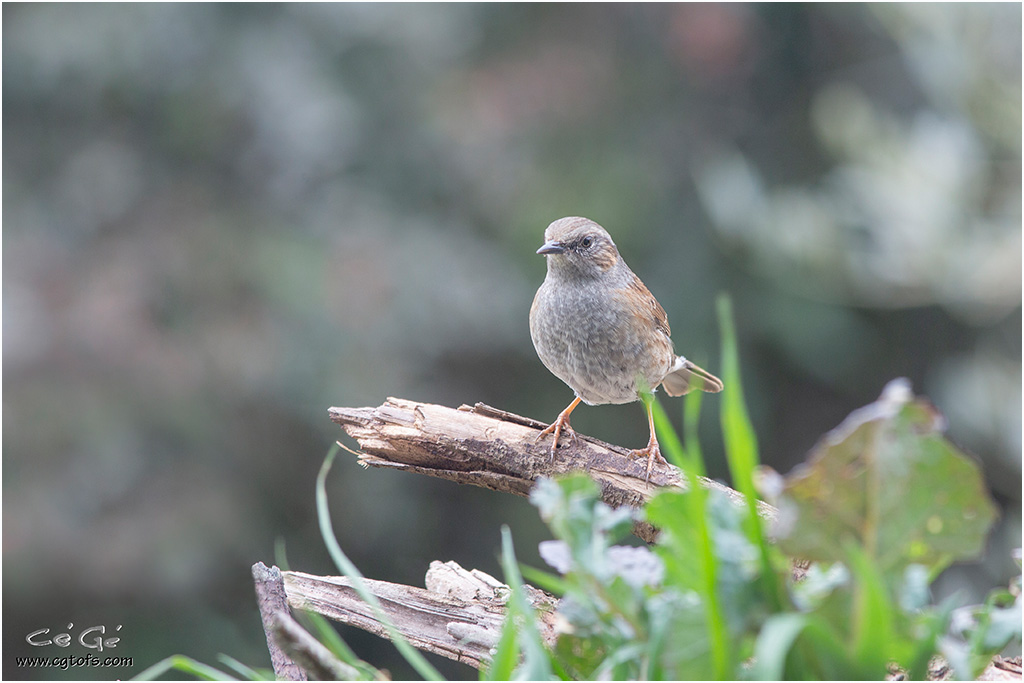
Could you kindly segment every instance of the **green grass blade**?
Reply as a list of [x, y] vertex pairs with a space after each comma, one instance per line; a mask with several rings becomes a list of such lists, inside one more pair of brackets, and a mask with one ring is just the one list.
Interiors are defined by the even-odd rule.
[[806, 625], [807, 620], [804, 615], [795, 613], [781, 613], [769, 617], [763, 625], [755, 643], [754, 654], [754, 663], [750, 673], [753, 680], [784, 680], [786, 659], [800, 634]]
[[256, 669], [245, 664], [226, 654], [220, 654], [217, 659], [226, 666], [234, 671], [245, 680], [257, 681], [276, 680], [272, 670], [264, 669]]
[[652, 394], [645, 393], [641, 395], [641, 399], [649, 408], [652, 412], [655, 428], [662, 454], [673, 464], [685, 471], [691, 470], [695, 467], [690, 462], [689, 454], [685, 450], [665, 410]]
[[186, 656], [180, 655], [172, 655], [160, 661], [149, 667], [131, 680], [150, 681], [170, 671], [175, 671], [191, 675], [201, 680], [220, 681], [230, 681], [238, 680], [224, 672]]
[[287, 558], [286, 549], [286, 543], [284, 537], [279, 536], [275, 539], [274, 550], [275, 563], [282, 572], [291, 570], [290, 569]]
[[521, 680], [553, 680], [550, 657], [541, 637], [533, 609], [526, 599], [522, 578], [515, 558], [510, 529], [506, 525], [502, 525], [502, 565], [506, 580], [511, 590], [511, 594], [506, 606], [507, 612], [507, 619], [516, 621], [519, 645], [522, 652], [522, 662], [517, 673]]
[[375, 618], [383, 625], [393, 643], [405, 660], [422, 676], [427, 680], [440, 681], [444, 679], [419, 651], [414, 648], [385, 615], [377, 597], [370, 592], [365, 583], [363, 576], [342, 550], [336, 539], [330, 517], [326, 491], [326, 478], [334, 459], [340, 448], [336, 443], [328, 453], [318, 475], [316, 485], [316, 502], [321, 533], [330, 555], [342, 573], [349, 578], [360, 597], [373, 609]]
[[368, 664], [359, 658], [341, 637], [326, 617], [314, 612], [303, 611], [299, 616], [304, 627], [309, 631], [336, 657], [341, 661], [366, 673], [368, 677], [374, 677], [377, 672], [371, 671]]
[[519, 659], [518, 630], [510, 609], [508, 610], [501, 634], [490, 663], [480, 669], [480, 680], [497, 681], [507, 681], [511, 679]]
[[758, 463], [758, 449], [756, 437], [745, 405], [740, 373], [737, 341], [733, 322], [731, 302], [727, 295], [720, 295], [717, 302], [722, 339], [722, 357], [724, 389], [722, 393], [722, 428], [728, 464], [734, 481], [734, 487], [745, 496], [753, 518], [757, 518], [756, 494], [753, 475]]
[[773, 611], [782, 611], [787, 601], [781, 578], [775, 574], [772, 561], [773, 554], [778, 552], [768, 543], [763, 521], [758, 512], [758, 500], [754, 482], [754, 473], [759, 463], [757, 439], [745, 404], [741, 379], [738, 346], [733, 320], [731, 299], [724, 292], [716, 299], [722, 340], [722, 377], [724, 385], [722, 396], [721, 425], [727, 460], [735, 488], [743, 494], [749, 511], [747, 529], [748, 538], [758, 550], [761, 564], [760, 581], [763, 593]]
[[878, 567], [872, 564], [872, 558], [858, 545], [852, 542], [844, 545], [850, 561], [849, 568], [856, 580], [855, 587], [852, 626], [853, 638], [851, 658], [863, 667], [867, 676], [880, 678], [884, 676], [896, 635], [894, 625], [893, 605]]
[[699, 441], [698, 428], [704, 391], [692, 391], [684, 396], [683, 409], [683, 415], [685, 450], [689, 457], [696, 463], [700, 464], [700, 474], [704, 475], [706, 470]]
[[[343, 662], [357, 668], [369, 677], [374, 677], [378, 673], [372, 669], [355, 654], [326, 618], [315, 612], [300, 610], [295, 613], [297, 619], [304, 628], [311, 633], [336, 657]], [[285, 541], [283, 537], [278, 537], [275, 541], [275, 564], [283, 571], [290, 571], [286, 553]]]
[[562, 596], [568, 591], [568, 584], [562, 577], [543, 570], [524, 565], [520, 565], [520, 569], [524, 577], [533, 585], [557, 596]]
[[684, 471], [690, 488], [685, 500], [687, 515], [696, 529], [700, 562], [700, 579], [698, 589], [706, 607], [707, 628], [714, 674], [720, 680], [730, 677], [728, 625], [725, 618], [717, 585], [718, 559], [715, 553], [711, 528], [707, 521], [707, 491], [699, 484], [699, 478], [707, 475], [696, 432], [700, 411], [701, 392], [694, 391], [689, 393], [684, 400], [684, 423], [687, 429], [687, 447], [683, 447], [665, 411], [652, 395], [647, 395], [645, 402], [649, 400], [660, 444], [673, 462]]
[[700, 563], [699, 571], [700, 577], [697, 588], [706, 606], [707, 628], [713, 667], [717, 679], [729, 678], [729, 647], [728, 630], [722, 607], [717, 585], [718, 561], [714, 551], [714, 544], [710, 526], [707, 521], [707, 491], [699, 484], [699, 477], [704, 476], [705, 470], [699, 447], [693, 451], [684, 449], [663, 408], [651, 394], [645, 394], [642, 399], [649, 402], [660, 443], [670, 458], [685, 474], [689, 489], [683, 500], [690, 522], [696, 530]]
[[699, 449], [697, 459], [684, 447], [669, 418], [665, 410], [653, 395], [648, 395], [650, 399], [650, 408], [652, 412], [656, 431], [663, 455], [667, 456], [668, 460], [681, 469], [689, 476], [698, 475], [703, 476], [704, 472], [703, 462], [699, 458]]

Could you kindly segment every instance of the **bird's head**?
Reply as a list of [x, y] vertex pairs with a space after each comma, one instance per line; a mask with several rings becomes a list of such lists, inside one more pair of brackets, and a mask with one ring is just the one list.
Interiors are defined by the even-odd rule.
[[621, 260], [616, 246], [607, 231], [591, 220], [581, 217], [566, 217], [553, 222], [546, 228], [544, 236], [545, 242], [536, 253], [547, 256], [548, 262], [548, 272], [559, 276], [581, 278], [596, 278], [610, 270]]

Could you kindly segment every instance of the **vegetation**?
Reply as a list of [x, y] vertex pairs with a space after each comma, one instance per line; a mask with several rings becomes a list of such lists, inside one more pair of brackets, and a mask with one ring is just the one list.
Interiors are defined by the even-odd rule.
[[[912, 396], [904, 381], [891, 382], [879, 401], [853, 413], [844, 423], [824, 437], [807, 462], [787, 478], [757, 469], [756, 441], [745, 413], [727, 302], [722, 302], [725, 395], [722, 423], [733, 479], [750, 504], [740, 508], [716, 490], [660, 491], [642, 511], [612, 510], [600, 501], [597, 488], [586, 476], [540, 482], [531, 498], [558, 541], [544, 556], [563, 572], [561, 577], [531, 569], [530, 580], [564, 597], [559, 610], [563, 627], [555, 648], [537, 662], [535, 637], [514, 620], [507, 621], [507, 634], [527, 656], [497, 658], [486, 674], [489, 680], [541, 678], [545, 672], [572, 679], [883, 679], [894, 663], [913, 679], [925, 679], [930, 658], [942, 653], [960, 678], [975, 678], [995, 654], [1021, 634], [1020, 597], [1000, 589], [981, 607], [971, 608], [971, 627], [949, 631], [957, 613], [951, 601], [935, 604], [929, 599], [929, 583], [952, 561], [977, 555], [995, 515], [976, 465], [941, 436], [942, 418], [926, 401]], [[682, 447], [659, 410], [658, 425], [667, 452], [692, 480], [704, 471], [697, 443]], [[650, 549], [615, 546], [641, 518], [663, 530], [659, 543]], [[760, 516], [751, 493], [757, 477], [780, 511], [773, 527]], [[803, 581], [793, 581], [793, 558], [814, 560]], [[690, 423], [699, 398], [686, 401]]]
[[[748, 502], [738, 505], [717, 489], [661, 490], [643, 509], [611, 508], [600, 500], [598, 487], [584, 474], [539, 482], [530, 498], [556, 539], [542, 544], [541, 554], [558, 574], [517, 566], [510, 529], [502, 528], [502, 563], [511, 592], [506, 623], [490, 665], [480, 672], [485, 680], [883, 679], [895, 664], [911, 679], [926, 679], [930, 659], [942, 653], [960, 678], [973, 679], [1009, 642], [1022, 639], [1019, 591], [995, 590], [983, 605], [957, 609], [953, 601], [932, 602], [928, 586], [949, 563], [978, 554], [996, 514], [976, 465], [941, 435], [943, 419], [924, 399], [914, 397], [905, 381], [892, 381], [878, 401], [857, 411], [822, 439], [805, 464], [785, 478], [758, 465], [757, 443], [746, 413], [728, 299], [721, 299], [719, 311], [723, 332], [724, 401], [722, 427], [734, 482]], [[671, 429], [663, 410], [654, 401], [656, 423], [666, 454], [694, 481], [705, 472], [700, 449], [690, 429], [685, 447]], [[560, 596], [557, 643], [550, 649], [542, 640], [536, 614], [525, 597], [521, 572], [533, 583]], [[336, 451], [331, 451], [318, 478], [317, 499], [324, 539], [340, 570], [350, 577], [369, 605], [376, 602], [332, 535], [324, 484]], [[380, 678], [382, 673], [357, 658], [320, 617], [312, 625], [360, 680]], [[403, 655], [425, 679], [440, 680], [438, 672], [389, 625], [378, 605], [377, 612]], [[651, 548], [619, 545], [637, 521], [649, 521], [661, 530], [659, 542]], [[754, 481], [779, 510], [773, 524], [758, 512]], [[156, 675], [170, 667], [205, 678], [212, 671], [173, 657]], [[686, 399], [686, 423], [696, 424], [701, 394]], [[794, 580], [794, 559], [813, 561], [801, 580]]]

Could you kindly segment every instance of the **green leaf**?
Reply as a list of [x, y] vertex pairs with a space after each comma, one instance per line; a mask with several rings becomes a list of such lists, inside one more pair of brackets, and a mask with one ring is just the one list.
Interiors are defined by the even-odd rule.
[[929, 580], [929, 574], [927, 568], [922, 565], [913, 564], [906, 566], [897, 594], [900, 607], [903, 611], [908, 613], [923, 609], [927, 606], [930, 599]]
[[1005, 590], [1001, 589], [991, 595], [984, 605], [957, 609], [952, 636], [941, 640], [941, 651], [954, 669], [958, 677], [965, 680], [976, 679], [994, 656], [1013, 640], [1019, 645], [1022, 633], [1022, 612], [1019, 594], [1005, 607], [996, 603], [1004, 596]]
[[847, 549], [851, 542], [863, 549], [890, 581], [897, 581], [908, 564], [921, 564], [937, 571], [953, 559], [972, 557], [982, 550], [987, 532], [995, 517], [995, 507], [987, 496], [978, 467], [940, 434], [944, 421], [934, 408], [924, 400], [914, 398], [905, 379], [889, 383], [878, 401], [851, 414], [841, 425], [826, 435], [813, 450], [808, 463], [787, 476], [779, 501], [780, 521], [777, 533], [781, 548], [793, 556], [822, 561], [851, 561]]
[[[652, 598], [648, 603], [652, 626], [651, 658], [662, 672], [662, 680], [727, 680], [735, 675], [731, 670], [724, 675], [716, 671], [705, 611], [705, 603], [693, 592], [682, 593], [673, 589], [669, 589]], [[730, 665], [735, 668], [741, 660], [737, 649], [732, 649]]]
[[608, 562], [607, 549], [617, 540], [627, 535], [632, 527], [635, 511], [627, 506], [612, 508], [600, 500], [600, 492], [596, 484], [584, 474], [575, 474], [555, 481], [547, 478], [540, 479], [531, 494], [531, 500], [556, 537], [568, 545], [572, 560], [570, 569], [580, 567], [584, 568], [602, 581], [610, 581], [615, 574], [615, 567]]
[[769, 617], [764, 623], [756, 640], [754, 651], [754, 664], [749, 676], [755, 680], [783, 680], [785, 671], [786, 658], [808, 621], [805, 615], [794, 613], [781, 613]]
[[1022, 636], [1022, 612], [1020, 599], [1018, 595], [1010, 606], [1004, 608], [996, 606], [990, 606], [989, 622], [982, 645], [987, 651], [995, 653], [999, 651], [1013, 640], [1020, 641]]
[[802, 581], [795, 583], [792, 588], [794, 604], [800, 609], [806, 611], [811, 611], [820, 607], [838, 589], [847, 585], [850, 580], [850, 573], [843, 564], [837, 563], [827, 567], [817, 563], [810, 565]]
[[806, 645], [802, 648], [798, 668], [792, 671], [787, 671], [786, 679], [821, 680], [873, 680], [876, 676], [862, 669], [857, 659], [848, 653], [846, 639], [835, 630], [836, 622], [823, 619], [817, 615], [808, 615], [808, 619], [797, 646]]
[[[664, 561], [667, 570], [673, 577], [672, 583], [681, 589], [701, 591], [704, 585], [702, 563], [705, 550], [704, 535], [700, 529], [705, 523], [706, 509], [701, 498], [707, 498], [706, 489], [696, 494], [697, 490], [682, 492], [665, 488], [654, 495], [645, 508], [646, 518], [662, 532], [655, 548]], [[711, 547], [709, 542], [705, 547], [710, 553]]]
[[944, 603], [932, 608], [925, 609], [915, 612], [910, 628], [916, 640], [908, 642], [902, 650], [894, 655], [893, 659], [906, 670], [907, 680], [924, 680], [928, 673], [928, 665], [932, 658], [938, 651], [939, 638], [947, 630], [953, 609], [953, 601], [947, 599]]
[[749, 584], [758, 576], [755, 568], [752, 572], [751, 562], [756, 565], [758, 554], [740, 530], [745, 510], [736, 508], [723, 493], [698, 486], [685, 492], [661, 491], [647, 504], [646, 512], [649, 520], [663, 532], [655, 549], [664, 562], [667, 577], [673, 587], [693, 591], [700, 596], [706, 631], [705, 640], [709, 645], [714, 678], [730, 678], [738, 660], [735, 656], [735, 642], [730, 646], [730, 630], [739, 631], [741, 624], [752, 603]]

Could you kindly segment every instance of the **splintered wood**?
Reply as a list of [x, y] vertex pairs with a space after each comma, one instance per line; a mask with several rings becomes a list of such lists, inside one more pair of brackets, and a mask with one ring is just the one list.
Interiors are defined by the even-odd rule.
[[[644, 480], [646, 463], [629, 457], [630, 450], [577, 433], [575, 441], [564, 436], [556, 455], [552, 459], [550, 437], [537, 438], [547, 424], [480, 404], [455, 408], [391, 398], [377, 408], [329, 408], [330, 418], [359, 443], [359, 462], [367, 466], [384, 467], [423, 474], [527, 497], [538, 477], [559, 475], [574, 471], [585, 471], [600, 486], [602, 499], [614, 508], [623, 505], [639, 507], [661, 487], [686, 488], [685, 476], [675, 467], [656, 463], [648, 481]], [[702, 486], [723, 491], [739, 504], [744, 502], [739, 493], [713, 480], [701, 478]], [[644, 540], [653, 541], [657, 533], [648, 525], [639, 525], [634, 531]], [[765, 503], [759, 503], [762, 516], [773, 517], [775, 510]]]
[[[380, 602], [387, 619], [417, 648], [479, 668], [490, 660], [491, 653], [499, 639], [510, 589], [498, 580], [478, 570], [467, 571], [454, 562], [432, 561], [426, 576], [426, 589], [364, 578], [367, 588]], [[387, 630], [377, 619], [372, 607], [363, 602], [348, 577], [320, 577], [298, 572], [282, 572], [289, 605], [294, 608], [313, 611], [335, 620], [370, 632], [385, 638], [389, 637]], [[545, 640], [552, 644], [555, 636], [553, 628], [543, 617], [552, 615], [556, 601], [553, 597], [535, 589], [528, 587], [528, 598], [541, 615]]]

